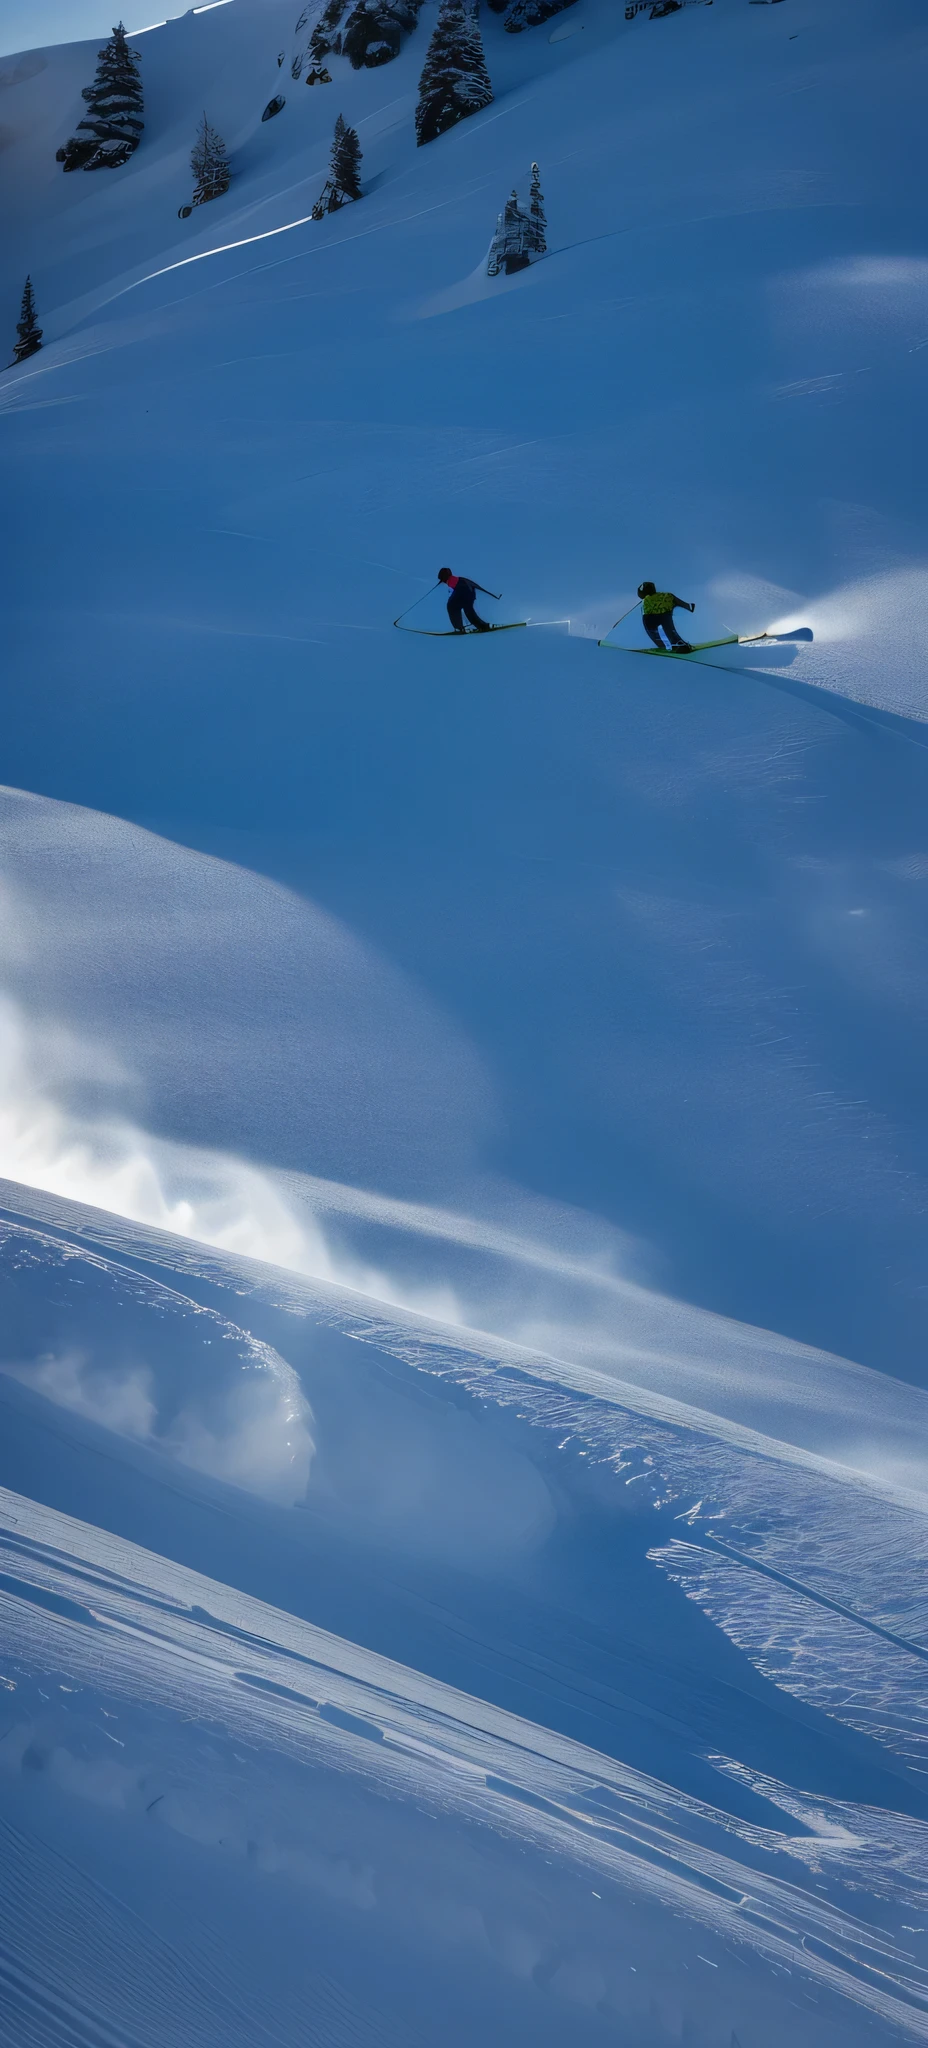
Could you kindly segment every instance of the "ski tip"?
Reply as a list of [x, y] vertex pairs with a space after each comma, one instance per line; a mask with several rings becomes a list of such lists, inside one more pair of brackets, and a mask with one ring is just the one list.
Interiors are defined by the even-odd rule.
[[811, 642], [815, 638], [812, 629], [808, 627], [801, 627], [783, 632], [768, 630], [749, 636], [740, 636], [739, 644], [748, 645], [763, 641], [774, 643]]

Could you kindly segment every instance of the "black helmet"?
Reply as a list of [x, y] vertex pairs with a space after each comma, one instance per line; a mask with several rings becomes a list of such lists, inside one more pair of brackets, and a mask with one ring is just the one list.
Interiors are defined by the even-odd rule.
[[444, 583], [452, 574], [451, 568], [446, 566], [439, 569], [437, 580]]
[[643, 598], [647, 596], [656, 594], [656, 587], [654, 583], [649, 581], [644, 581], [638, 587], [637, 594], [639, 598]]

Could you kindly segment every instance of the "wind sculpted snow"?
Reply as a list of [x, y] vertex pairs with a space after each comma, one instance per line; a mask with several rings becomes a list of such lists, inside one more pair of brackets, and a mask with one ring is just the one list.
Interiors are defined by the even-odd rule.
[[[11, 2016], [30, 2013], [37, 1987], [78, 2027], [120, 1955], [130, 1957], [139, 1995], [134, 2038], [155, 2043], [167, 2022], [197, 2041], [249, 2041], [255, 2023], [275, 2042], [303, 2041], [307, 2005], [321, 2041], [457, 2038], [484, 2023], [530, 2028], [533, 2038], [601, 2041], [631, 2023], [643, 2043], [670, 2039], [684, 2012], [706, 2040], [721, 2040], [720, 2013], [770, 2048], [787, 2026], [799, 2042], [839, 2041], [855, 2007], [897, 2039], [924, 2039], [922, 1974], [887, 1932], [816, 1892], [794, 1865], [842, 1869], [843, 1838], [825, 1819], [789, 1849], [768, 1829], [726, 1823], [724, 1816], [562, 1739], [553, 1738], [208, 1581], [10, 1495], [2, 1496], [7, 1705], [0, 1771], [5, 1785], [32, 1779], [42, 1808], [57, 1794], [90, 1810], [98, 1887], [118, 1871], [132, 1837], [145, 1847], [127, 1894], [107, 1898], [76, 1968], [54, 1947], [35, 1948], [35, 1918], [17, 1904], [22, 1944]], [[32, 1837], [20, 1834], [23, 1801], [14, 1797], [7, 1883], [19, 1893], [25, 1878], [55, 1924], [81, 1924], [67, 1890], [68, 1866], [48, 1841], [45, 1813]], [[180, 1901], [157, 1887], [177, 1871], [183, 1892], [191, 1846], [221, 1867], [222, 1922], [208, 1896], [181, 1930]], [[348, 1959], [361, 1941], [369, 1958], [362, 1991]], [[273, 1896], [279, 1939], [269, 1942], [261, 1888]], [[656, 1958], [672, 1954], [657, 1998], [647, 1982]], [[271, 1959], [283, 1974], [271, 1993], [265, 1975]], [[209, 1721], [208, 1745], [187, 1716]]]
[[[397, 57], [357, 72], [333, 46], [307, 91], [313, 10], [239, 0], [140, 31], [145, 133], [122, 169], [64, 174], [54, 157], [80, 117], [97, 41], [0, 62], [0, 201], [10, 222], [0, 293], [11, 353], [27, 274], [43, 346], [0, 377], [8, 590], [0, 902], [0, 1508], [2, 1882], [13, 2000], [0, 2020], [3, 2048], [126, 2043], [506, 2044], [852, 2048], [925, 2039], [926, 1303], [926, 529], [916, 450], [928, 358], [921, 115], [926, 47], [918, 0], [717, 0], [660, 18], [591, 0], [517, 35], [480, 9], [493, 101], [419, 149], [413, 120], [436, 0], [410, 11]], [[783, 634], [674, 663], [596, 647], [647, 576], [695, 601], [694, 638]], [[491, 616], [530, 628], [469, 646], [394, 633], [401, 612], [442, 629], [439, 562], [504, 593]], [[493, 223], [537, 162], [546, 199], [548, 254], [516, 275], [486, 275]], [[313, 222], [338, 114], [360, 137], [362, 198]], [[179, 221], [204, 113], [229, 152], [230, 189]]]

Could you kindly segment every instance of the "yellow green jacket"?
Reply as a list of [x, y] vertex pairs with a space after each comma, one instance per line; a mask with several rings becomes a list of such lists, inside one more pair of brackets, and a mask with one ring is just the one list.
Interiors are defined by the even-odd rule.
[[645, 597], [642, 601], [642, 611], [645, 616], [671, 613], [675, 606], [685, 603], [673, 594], [656, 592]]

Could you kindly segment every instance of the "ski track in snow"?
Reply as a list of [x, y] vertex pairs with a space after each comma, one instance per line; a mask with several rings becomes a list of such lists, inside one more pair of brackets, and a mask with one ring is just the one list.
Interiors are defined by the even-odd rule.
[[[470, 1868], [456, 1836], [491, 1827], [512, 1867], [505, 1908], [511, 1924], [494, 1930], [500, 1954], [542, 1953], [551, 1938], [532, 1916], [532, 1888], [516, 1877], [515, 1851], [539, 1869], [554, 1855], [560, 1889], [582, 1874], [587, 1904], [574, 1903], [557, 1939], [569, 1941], [573, 1970], [614, 1985], [630, 1893], [636, 1900], [635, 1954], [656, 1915], [675, 1913], [680, 1953], [698, 1954], [737, 1980], [740, 1953], [753, 1950], [768, 1972], [784, 1965], [820, 1992], [844, 1995], [918, 2039], [928, 2038], [928, 2016], [918, 2010], [928, 1985], [903, 1946], [784, 1876], [782, 1838], [741, 1824], [603, 1759], [121, 1542], [5, 1492], [0, 1496], [1, 1596], [4, 1652], [0, 1781], [30, 1775], [121, 1818], [124, 1827], [169, 1832], [355, 1913], [383, 1912], [400, 1940], [413, 1941], [425, 1887], [446, 1911], [499, 1912], [493, 1879]], [[110, 1903], [102, 1915], [72, 1910], [73, 1877], [54, 1855], [40, 1852], [12, 1831], [4, 1864], [24, 2008], [37, 1999], [35, 1937], [49, 1910], [68, 1936], [60, 1953], [42, 1943], [41, 1978], [46, 1999], [80, 2009], [83, 1986], [91, 2006], [112, 1973], [105, 1950], [129, 1947], [138, 1984], [134, 2041], [156, 2042], [179, 1994], [194, 2000], [180, 2039], [245, 2041], [246, 2016], [230, 2017], [236, 1974], [218, 1999], [198, 1960], [169, 1953]], [[325, 2020], [320, 2039], [394, 2039], [356, 2013]], [[799, 1842], [799, 1857], [841, 1859], [841, 1833], [826, 1825], [819, 1840]], [[296, 2041], [278, 2012], [267, 2038]], [[797, 2037], [813, 2041], [808, 2010]]]

